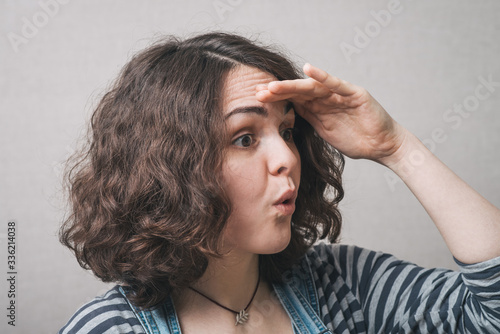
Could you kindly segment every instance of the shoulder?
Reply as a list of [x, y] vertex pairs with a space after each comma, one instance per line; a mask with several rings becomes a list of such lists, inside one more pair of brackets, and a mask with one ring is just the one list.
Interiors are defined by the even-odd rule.
[[351, 245], [335, 244], [321, 242], [311, 247], [306, 254], [303, 261], [308, 262], [310, 267], [315, 268], [333, 267], [338, 271], [342, 272], [353, 266], [376, 266], [383, 263], [402, 262], [391, 255], [381, 252], [370, 250], [356, 246]]
[[389, 279], [388, 275], [393, 272], [404, 273], [408, 273], [419, 267], [411, 263], [397, 258], [390, 254], [378, 251], [371, 250], [352, 245], [334, 244], [321, 242], [311, 247], [302, 260], [302, 267], [307, 267], [313, 276], [317, 284], [325, 285], [334, 283], [338, 285], [342, 283], [348, 286], [355, 287], [359, 285], [364, 286], [370, 285], [381, 280]]
[[59, 334], [108, 333], [144, 333], [143, 329], [127, 301], [119, 290], [119, 286], [116, 286], [104, 294], [95, 298], [78, 309], [65, 326], [60, 330]]

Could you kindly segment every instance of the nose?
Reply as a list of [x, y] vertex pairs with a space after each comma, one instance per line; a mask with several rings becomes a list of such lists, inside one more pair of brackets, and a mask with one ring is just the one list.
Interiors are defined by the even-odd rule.
[[268, 152], [268, 160], [269, 170], [272, 175], [279, 175], [283, 174], [287, 176], [295, 169], [297, 168], [300, 162], [299, 155], [294, 143], [285, 141], [280, 135], [273, 142]]

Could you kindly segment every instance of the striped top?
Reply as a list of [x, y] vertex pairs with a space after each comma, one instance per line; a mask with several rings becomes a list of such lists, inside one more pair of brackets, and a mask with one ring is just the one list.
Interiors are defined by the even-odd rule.
[[[336, 333], [500, 333], [500, 257], [476, 264], [468, 265], [457, 262], [460, 268], [458, 272], [442, 269], [425, 269], [387, 254], [351, 246], [320, 243], [311, 248], [300, 263], [284, 275], [285, 282], [312, 274], [315, 283], [321, 311], [320, 316], [326, 326]], [[82, 306], [61, 330], [59, 334], [136, 333], [145, 333], [131, 308], [116, 286], [105, 294]]]

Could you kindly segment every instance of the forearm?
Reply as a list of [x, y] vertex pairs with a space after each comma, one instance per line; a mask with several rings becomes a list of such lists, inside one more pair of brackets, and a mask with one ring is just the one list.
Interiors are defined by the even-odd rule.
[[467, 263], [476, 263], [500, 256], [500, 210], [485, 199], [456, 175], [424, 146], [415, 136], [406, 131], [404, 142], [396, 153], [391, 157], [379, 162], [390, 168], [402, 179], [424, 207], [439, 230], [453, 255], [460, 261]]

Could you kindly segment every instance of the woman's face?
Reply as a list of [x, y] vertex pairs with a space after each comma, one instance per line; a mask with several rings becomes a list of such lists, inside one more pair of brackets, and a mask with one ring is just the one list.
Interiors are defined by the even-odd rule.
[[223, 166], [223, 176], [226, 190], [230, 198], [233, 211], [228, 221], [224, 236], [225, 247], [235, 251], [259, 254], [272, 254], [282, 250], [289, 244], [291, 233], [291, 217], [295, 207], [295, 201], [300, 181], [300, 157], [292, 137], [295, 118], [293, 107], [289, 102], [260, 103], [256, 98], [256, 86], [277, 80], [271, 75], [251, 67], [239, 66], [228, 74], [223, 97], [223, 110], [230, 140], [227, 144], [226, 154]]

